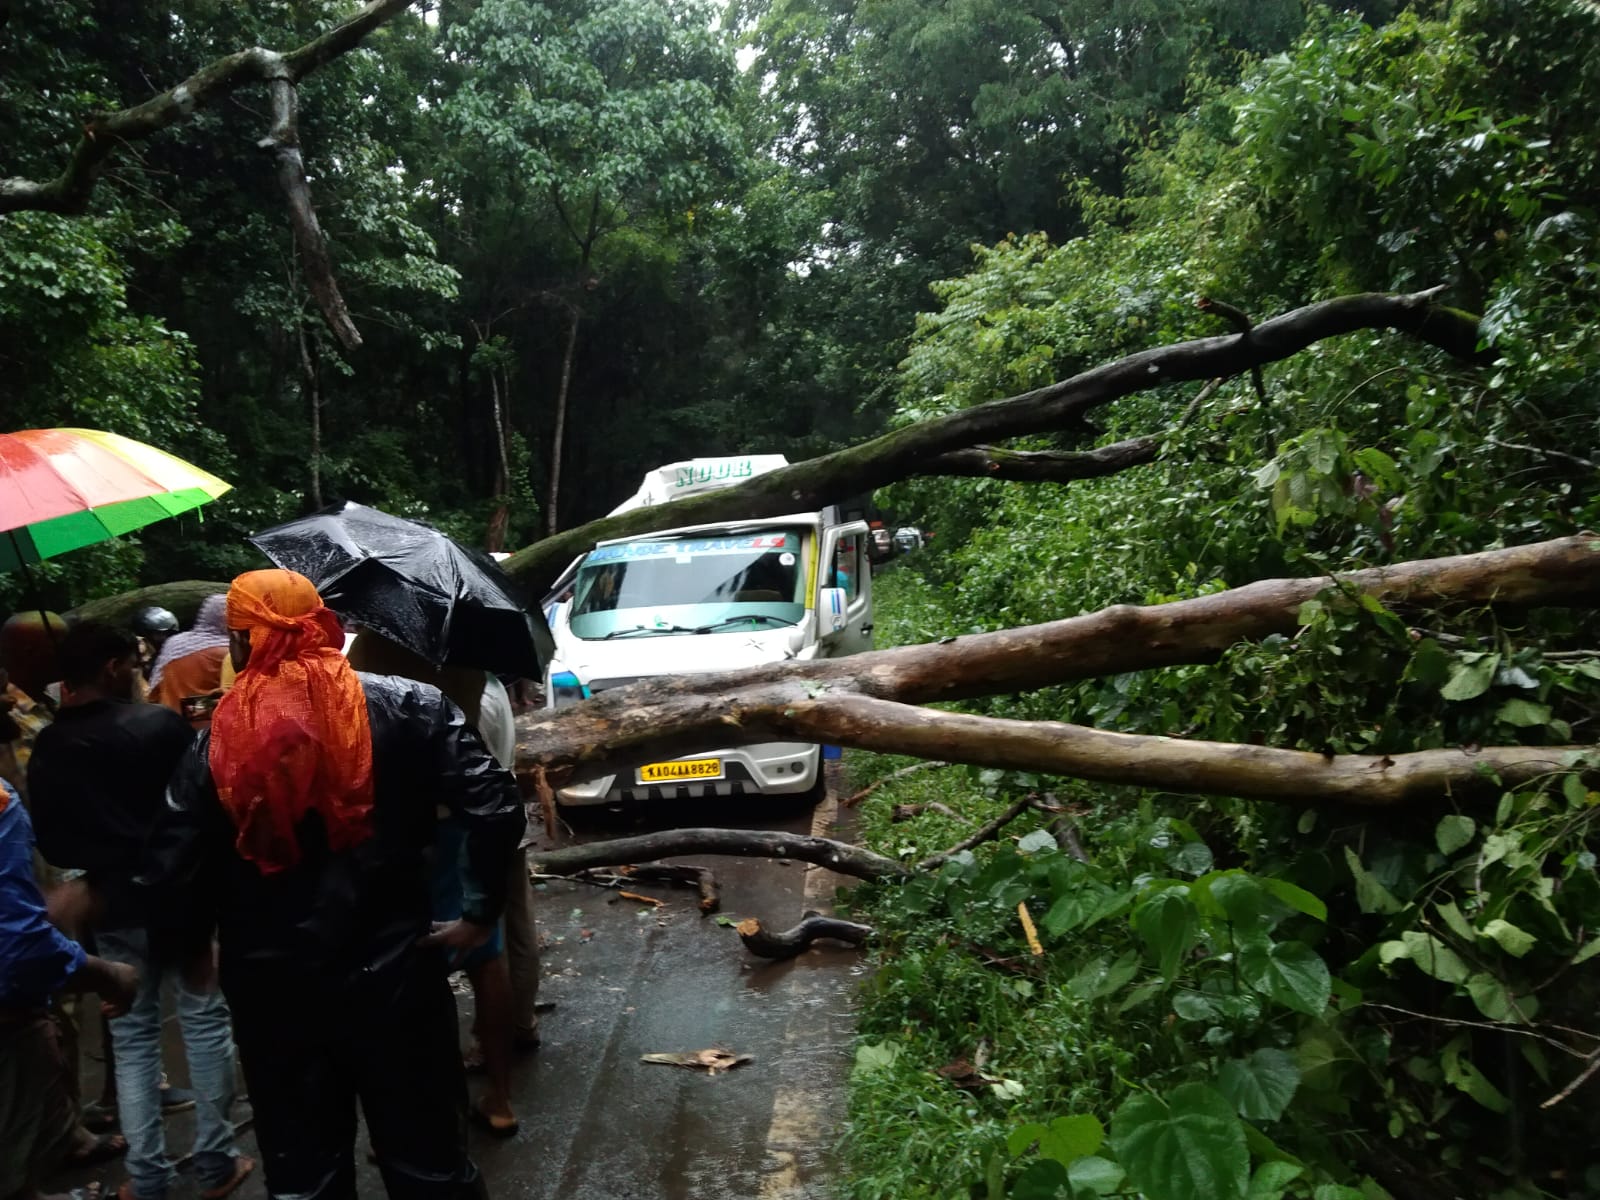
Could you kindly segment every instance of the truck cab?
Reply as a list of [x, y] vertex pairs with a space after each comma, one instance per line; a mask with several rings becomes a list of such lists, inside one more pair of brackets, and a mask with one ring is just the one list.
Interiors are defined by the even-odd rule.
[[[864, 521], [843, 521], [834, 507], [817, 512], [688, 527], [599, 544], [569, 569], [546, 606], [557, 647], [546, 681], [546, 704], [556, 707], [641, 680], [738, 669], [791, 659], [834, 657], [872, 648], [872, 612], [868, 528]], [[711, 796], [822, 796], [821, 748], [815, 744], [782, 742], [712, 750], [573, 783], [557, 792], [563, 807], [669, 802]], [[780, 455], [674, 463], [650, 473], [638, 493], [616, 511], [733, 483], [786, 463]]]

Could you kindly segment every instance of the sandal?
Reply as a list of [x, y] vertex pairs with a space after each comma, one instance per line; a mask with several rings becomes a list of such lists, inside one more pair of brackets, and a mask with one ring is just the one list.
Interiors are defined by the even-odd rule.
[[498, 1121], [483, 1111], [477, 1103], [471, 1103], [468, 1108], [469, 1123], [499, 1139], [509, 1139], [515, 1137], [520, 1130], [520, 1121], [513, 1119], [508, 1123]]
[[105, 1163], [123, 1156], [128, 1152], [128, 1142], [121, 1134], [113, 1133], [94, 1135], [84, 1148], [70, 1151], [66, 1159], [66, 1165], [73, 1168], [89, 1167]]

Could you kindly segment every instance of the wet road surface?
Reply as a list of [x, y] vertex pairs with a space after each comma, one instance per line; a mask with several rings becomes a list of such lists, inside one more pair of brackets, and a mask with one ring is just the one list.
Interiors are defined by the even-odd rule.
[[[516, 1137], [502, 1142], [474, 1130], [472, 1149], [496, 1200], [818, 1200], [832, 1194], [862, 956], [854, 950], [815, 948], [789, 963], [767, 963], [749, 956], [733, 930], [699, 914], [694, 890], [629, 885], [666, 903], [655, 909], [595, 886], [560, 881], [541, 884], [536, 900], [544, 945], [542, 999], [556, 1005], [542, 1017], [543, 1048], [517, 1062], [513, 1101], [523, 1126]], [[786, 929], [807, 907], [828, 911], [841, 878], [809, 865], [768, 860], [705, 857], [721, 884], [722, 914]], [[759, 821], [733, 811], [698, 811], [674, 822], [831, 834], [832, 801]], [[752, 1063], [713, 1077], [696, 1070], [640, 1063], [642, 1054], [719, 1047], [755, 1057]], [[595, 840], [661, 826], [647, 819], [642, 825], [611, 819], [577, 833], [578, 840]], [[165, 1122], [171, 1152], [186, 1151], [192, 1137], [192, 1118], [179, 1113]], [[52, 1180], [52, 1188], [101, 1178], [111, 1192], [124, 1176], [115, 1165]], [[85, 1030], [84, 1094], [98, 1090], [97, 1031]], [[364, 1162], [364, 1139], [358, 1149], [359, 1190], [367, 1197], [383, 1194], [376, 1168]], [[169, 1018], [168, 1068], [175, 1084], [186, 1079], [175, 1028]], [[246, 1200], [266, 1197], [259, 1172], [236, 1194]], [[187, 1172], [172, 1195], [179, 1200], [198, 1194]], [[471, 993], [458, 998], [464, 1033], [471, 1018]], [[254, 1136], [241, 1136], [242, 1152], [254, 1154]]]

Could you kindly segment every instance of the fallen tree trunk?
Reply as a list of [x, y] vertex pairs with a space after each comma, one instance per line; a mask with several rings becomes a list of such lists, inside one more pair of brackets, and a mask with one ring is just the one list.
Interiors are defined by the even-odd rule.
[[[1290, 751], [1149, 739], [1151, 749], [1196, 750], [1208, 763], [1203, 785], [1169, 754], [1152, 753], [1150, 773], [1140, 774], [1142, 743], [1090, 743], [1095, 731], [1064, 725], [1030, 740], [1020, 722], [968, 727], [960, 715], [920, 711], [908, 706], [1029, 690], [1057, 683], [1155, 667], [1211, 661], [1233, 644], [1296, 629], [1300, 605], [1332, 586], [1369, 595], [1392, 607], [1557, 604], [1591, 600], [1600, 594], [1600, 555], [1595, 538], [1578, 536], [1532, 545], [1311, 579], [1271, 580], [1188, 600], [1146, 607], [1123, 606], [1051, 623], [830, 660], [784, 663], [743, 671], [649, 680], [618, 688], [571, 707], [519, 717], [519, 769], [543, 768], [562, 782], [578, 770], [586, 777], [719, 746], [796, 739], [1004, 767], [1035, 767], [1071, 775], [1079, 766], [1099, 772], [1089, 777], [1177, 790], [1292, 797], [1291, 778], [1302, 772], [1321, 781], [1314, 800], [1354, 799], [1354, 780], [1381, 781], [1372, 803], [1407, 802], [1432, 786], [1473, 779], [1481, 766], [1531, 771], [1528, 761], [1550, 762], [1551, 751], [1430, 751], [1395, 770], [1355, 755], [1322, 764], [1322, 757]], [[868, 720], [858, 701], [889, 701]]]
[[856, 878], [870, 879], [899, 877], [907, 873], [907, 868], [894, 860], [850, 844], [813, 836], [771, 831], [734, 830], [711, 828], [681, 828], [540, 852], [530, 849], [530, 870], [543, 875], [568, 875], [592, 868], [645, 862], [666, 857], [706, 853], [796, 860], [816, 864]]
[[759, 518], [818, 509], [843, 497], [863, 493], [925, 472], [942, 455], [968, 451], [983, 443], [1080, 426], [1086, 413], [1114, 400], [1162, 385], [1230, 377], [1288, 357], [1321, 340], [1365, 329], [1392, 329], [1412, 335], [1464, 360], [1479, 362], [1494, 357], [1479, 350], [1478, 317], [1433, 303], [1441, 288], [1409, 294], [1366, 293], [1314, 303], [1267, 320], [1245, 333], [1205, 338], [1148, 349], [1031, 392], [978, 405], [898, 429], [862, 444], [757, 476], [744, 483], [607, 517], [547, 538], [512, 555], [501, 565], [532, 590], [548, 585], [574, 559], [599, 541], [718, 521]]

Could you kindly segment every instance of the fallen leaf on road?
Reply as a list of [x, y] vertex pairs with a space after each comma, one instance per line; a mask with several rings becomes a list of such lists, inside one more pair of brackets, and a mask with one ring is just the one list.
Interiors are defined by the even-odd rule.
[[677, 1066], [692, 1069], [703, 1069], [713, 1076], [753, 1061], [753, 1055], [739, 1054], [720, 1048], [708, 1048], [689, 1052], [661, 1052], [642, 1055], [640, 1061], [646, 1063]]
[[619, 891], [619, 897], [655, 907], [660, 907], [665, 903], [658, 898], [627, 891]]

